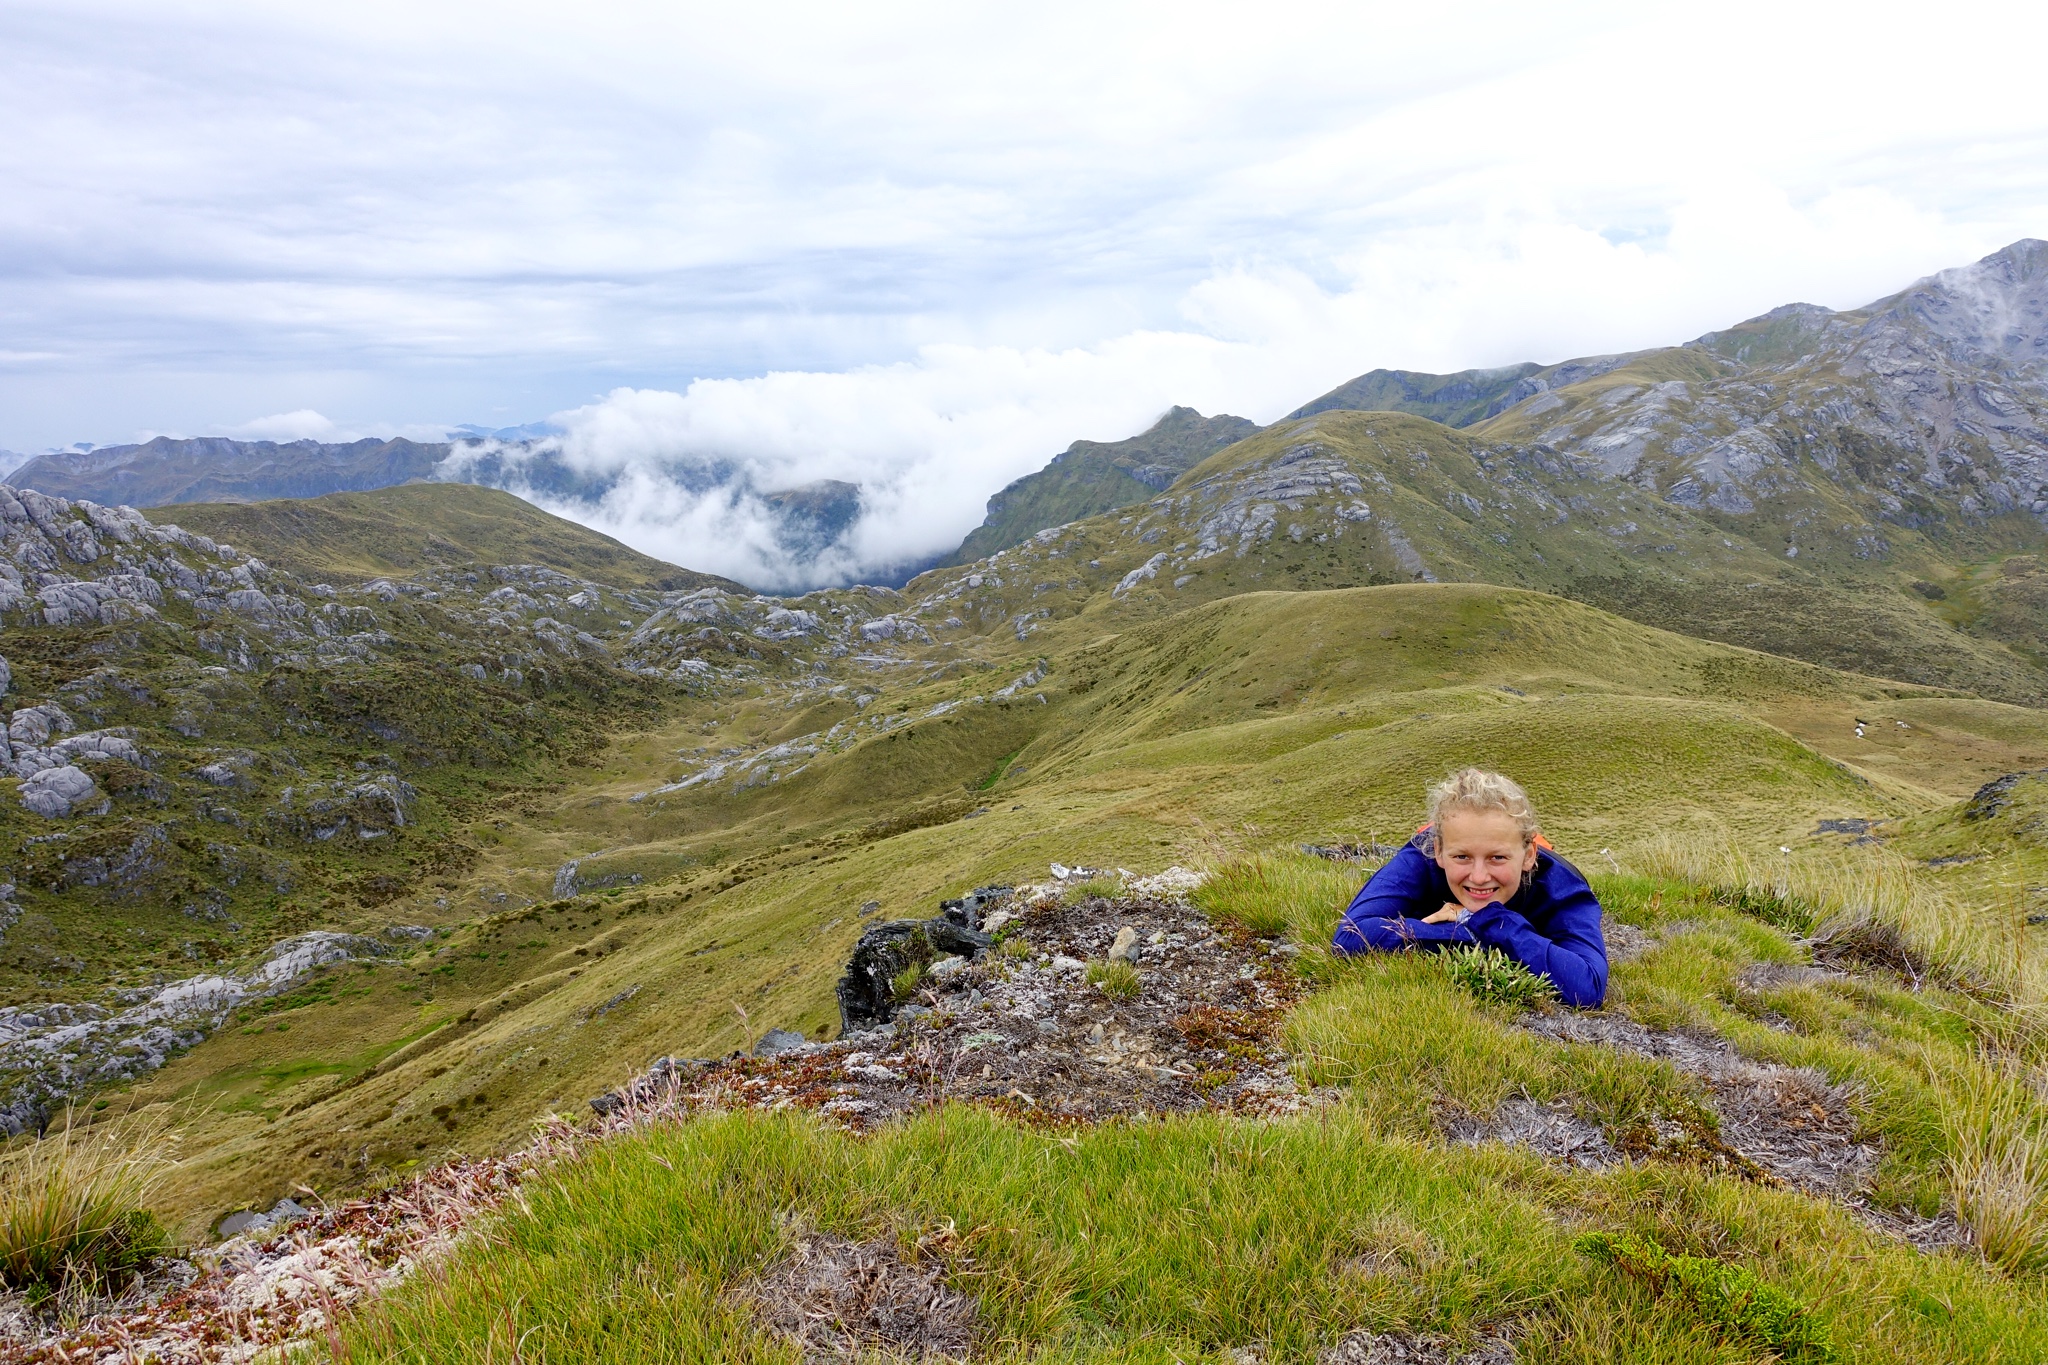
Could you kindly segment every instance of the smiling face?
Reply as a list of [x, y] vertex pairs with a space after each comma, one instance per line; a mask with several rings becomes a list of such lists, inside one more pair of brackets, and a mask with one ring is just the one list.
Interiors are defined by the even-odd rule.
[[1516, 890], [1523, 876], [1535, 868], [1538, 855], [1534, 843], [1524, 843], [1515, 819], [1502, 811], [1457, 811], [1444, 815], [1436, 832], [1436, 861], [1444, 872], [1454, 896], [1465, 909], [1477, 910], [1494, 901], [1505, 902]]

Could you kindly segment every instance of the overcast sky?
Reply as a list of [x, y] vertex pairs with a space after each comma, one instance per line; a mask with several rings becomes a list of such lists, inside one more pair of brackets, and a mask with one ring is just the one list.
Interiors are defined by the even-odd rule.
[[760, 480], [848, 477], [918, 516], [877, 532], [956, 542], [990, 492], [1079, 437], [1122, 438], [1175, 402], [1267, 420], [1373, 365], [1452, 369], [1672, 343], [1795, 299], [1851, 307], [2048, 227], [2048, 104], [2040, 100], [2043, 5], [1138, 5], [434, 3], [0, 3], [0, 446], [22, 451], [161, 433], [332, 437], [563, 417], [597, 464], [701, 453], [754, 464]]

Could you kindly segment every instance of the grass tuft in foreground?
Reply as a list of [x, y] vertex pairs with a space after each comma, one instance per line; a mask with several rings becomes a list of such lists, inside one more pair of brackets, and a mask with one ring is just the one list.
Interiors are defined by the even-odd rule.
[[1947, 1174], [1958, 1214], [1987, 1258], [2015, 1274], [2048, 1269], [2048, 1118], [2039, 1099], [2011, 1064], [1983, 1058], [1977, 1067], [1961, 1069], [1942, 1119], [1948, 1146]]
[[1578, 1238], [1573, 1247], [1582, 1254], [1613, 1266], [1656, 1290], [1660, 1296], [1680, 1301], [1706, 1323], [1767, 1352], [1787, 1365], [1830, 1365], [1839, 1359], [1828, 1329], [1793, 1297], [1765, 1282], [1746, 1267], [1706, 1258], [1672, 1254], [1656, 1241], [1627, 1234], [1592, 1233]]
[[1130, 1000], [1140, 992], [1140, 980], [1136, 968], [1128, 962], [1116, 960], [1112, 961], [1091, 961], [1086, 968], [1086, 979], [1100, 989], [1104, 995], [1113, 1000]]
[[148, 1206], [173, 1166], [165, 1153], [175, 1145], [175, 1136], [158, 1120], [90, 1133], [68, 1122], [59, 1133], [24, 1146], [0, 1164], [0, 1281], [42, 1300], [68, 1288], [97, 1289], [116, 1284], [170, 1248], [168, 1234]]

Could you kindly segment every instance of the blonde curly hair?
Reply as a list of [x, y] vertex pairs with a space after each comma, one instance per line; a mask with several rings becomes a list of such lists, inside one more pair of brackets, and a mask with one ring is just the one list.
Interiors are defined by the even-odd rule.
[[1525, 849], [1538, 837], [1541, 828], [1525, 789], [1503, 774], [1466, 766], [1431, 786], [1427, 799], [1427, 827], [1423, 836], [1423, 852], [1435, 855], [1435, 835], [1446, 815], [1463, 812], [1500, 812], [1513, 818]]

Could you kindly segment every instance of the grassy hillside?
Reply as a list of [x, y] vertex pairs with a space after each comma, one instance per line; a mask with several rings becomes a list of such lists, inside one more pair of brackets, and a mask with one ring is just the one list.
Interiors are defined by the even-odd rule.
[[[554, 1359], [793, 1359], [750, 1303], [815, 1231], [888, 1247], [976, 1305], [981, 1355], [1001, 1359], [1368, 1359], [1361, 1331], [1473, 1344], [1513, 1338], [1523, 1361], [1770, 1359], [1771, 1341], [1593, 1232], [1653, 1239], [1693, 1274], [1771, 1286], [1845, 1360], [1983, 1359], [2048, 1351], [2048, 1115], [2031, 1086], [2048, 983], [2033, 895], [2048, 870], [2038, 831], [2048, 764], [2048, 713], [1963, 689], [2018, 693], [2032, 663], [1959, 632], [1941, 612], [2025, 611], [2028, 572], [1979, 575], [1941, 599], [1867, 580], [1855, 598], [1683, 513], [1404, 415], [1329, 412], [1243, 440], [1190, 470], [1165, 495], [891, 592], [819, 593], [785, 604], [588, 585], [539, 569], [500, 590], [462, 566], [527, 548], [484, 489], [394, 489], [346, 503], [221, 509], [206, 533], [324, 578], [368, 577], [409, 556], [420, 581], [405, 593], [265, 585], [291, 636], [168, 591], [159, 620], [10, 633], [16, 691], [138, 735], [152, 766], [108, 773], [109, 809], [60, 828], [0, 805], [27, 911], [6, 933], [24, 1002], [65, 953], [166, 976], [251, 965], [272, 935], [315, 926], [361, 930], [387, 948], [313, 971], [143, 1077], [102, 1089], [76, 1123], [174, 1114], [185, 1144], [162, 1207], [186, 1238], [304, 1187], [333, 1202], [466, 1155], [503, 1152], [664, 1056], [722, 1057], [780, 1026], [820, 1040], [837, 1032], [833, 984], [862, 929], [981, 885], [1044, 880], [1048, 864], [1211, 870], [1200, 909], [1294, 985], [1272, 1037], [1315, 1108], [1299, 1118], [1163, 1117], [1099, 1127], [1036, 1127], [1025, 1111], [939, 1108], [859, 1142], [791, 1113], [700, 1118], [578, 1148], [454, 1257], [342, 1328], [342, 1358], [487, 1360], [519, 1348]], [[1299, 844], [1388, 844], [1414, 828], [1427, 782], [1466, 761], [1506, 769], [1528, 784], [1555, 844], [1597, 879], [1617, 960], [1609, 1012], [1589, 1019], [1482, 1000], [1430, 962], [1334, 962], [1320, 945], [1364, 867], [1301, 857]], [[1666, 630], [1565, 596], [1591, 582], [1677, 581], [1656, 547], [1679, 544], [1701, 583], [1771, 585], [1723, 634], [1771, 619], [1805, 660]], [[409, 822], [330, 840], [293, 822], [309, 785], [402, 777], [416, 795]], [[121, 865], [226, 894], [219, 922], [95, 879], [150, 825], [176, 853]], [[1808, 1141], [1848, 1163], [1841, 1187], [1778, 1176], [1732, 1146], [1763, 1111], [1792, 1160]], [[1595, 1169], [1499, 1140], [1555, 1124], [1629, 1158]], [[563, 572], [604, 548], [544, 522]], [[1826, 666], [1813, 658], [1908, 661], [1914, 679]], [[1829, 590], [1866, 606], [1831, 622], [1800, 615]]]
[[[1160, 497], [1116, 515], [1093, 518], [967, 569], [934, 570], [906, 588], [978, 634], [1014, 630], [1020, 620], [1094, 619], [1103, 630], [1228, 594], [1456, 579], [1532, 588], [1572, 597], [1655, 626], [1851, 670], [2027, 703], [2048, 698], [2048, 676], [2032, 660], [2032, 634], [1983, 623], [2032, 620], [2033, 559], [2012, 552], [2040, 529], [2025, 517], [1987, 524], [1967, 543], [1896, 533], [1889, 559], [1859, 558], [1854, 542], [1808, 534], [1796, 559], [1725, 519], [1707, 517], [1552, 454], [1492, 444], [1436, 423], [1401, 414], [1331, 411], [1282, 423], [1210, 456]], [[1928, 576], [1958, 585], [1953, 601], [1929, 593], [1947, 593]]]
[[[823, 1037], [837, 1026], [830, 988], [873, 900], [886, 915], [918, 914], [973, 885], [1041, 878], [1049, 860], [1150, 870], [1172, 862], [1208, 864], [1280, 842], [1387, 839], [1412, 827], [1422, 786], [1451, 762], [1496, 763], [1529, 783], [1561, 845], [1601, 866], [1598, 849], [1643, 847], [1674, 831], [1762, 846], [1809, 841], [1818, 820], [1911, 818], [1966, 795], [1987, 768], [2048, 749], [2048, 724], [2031, 711], [1970, 702], [1879, 763], [1854, 763], [1853, 718], [1912, 705], [1912, 690], [1654, 631], [1556, 598], [1473, 585], [1243, 595], [1051, 653], [1041, 682], [1006, 699], [992, 695], [1013, 674], [983, 670], [885, 690], [865, 713], [901, 722], [811, 757], [802, 771], [764, 785], [733, 777], [645, 796], [704, 764], [676, 756], [707, 744], [756, 752], [837, 722], [799, 699], [698, 700], [658, 730], [620, 734], [573, 786], [488, 812], [459, 829], [477, 859], [455, 892], [432, 890], [382, 907], [392, 919], [447, 924], [452, 932], [393, 964], [341, 968], [179, 1059], [133, 1090], [127, 1103], [198, 1103], [182, 1206], [200, 1220], [303, 1184], [331, 1190], [405, 1171], [447, 1152], [492, 1150], [550, 1107], [573, 1108], [655, 1054], [717, 1055], [772, 1025]], [[596, 892], [556, 899], [557, 873], [573, 858]], [[1790, 708], [1814, 737], [1803, 743], [1771, 719]]]
[[246, 503], [193, 503], [152, 509], [148, 515], [160, 524], [173, 523], [258, 556], [275, 567], [312, 579], [360, 580], [413, 574], [429, 568], [528, 563], [622, 587], [672, 589], [739, 585], [648, 557], [609, 537], [547, 513], [504, 491], [466, 484], [414, 483], [368, 491]]

